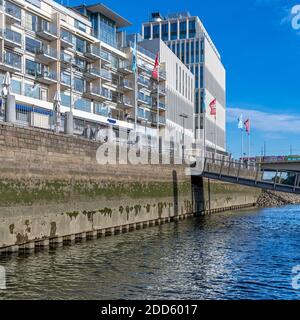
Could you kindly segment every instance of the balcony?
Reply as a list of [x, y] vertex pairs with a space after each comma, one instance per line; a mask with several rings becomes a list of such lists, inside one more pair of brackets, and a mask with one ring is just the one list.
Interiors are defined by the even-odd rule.
[[46, 46], [42, 48], [37, 50], [36, 53], [37, 58], [40, 62], [45, 63], [49, 63], [57, 61], [57, 52], [54, 48]]
[[159, 80], [161, 81], [165, 81], [166, 79], [166, 71], [162, 69], [159, 69]]
[[11, 23], [16, 23], [20, 24], [21, 22], [21, 8], [8, 1], [6, 1], [5, 6], [6, 22]]
[[[158, 106], [160, 110], [166, 110], [166, 104], [162, 102], [159, 102], [159, 106]], [[155, 101], [152, 106], [153, 109], [157, 109], [157, 104]]]
[[124, 74], [125, 75], [131, 74], [133, 72], [132, 69], [132, 65], [130, 64], [126, 61], [121, 61], [119, 65], [119, 72]]
[[85, 54], [84, 52], [85, 57], [89, 58], [87, 59], [95, 60], [99, 60], [101, 57], [101, 53], [100, 48], [90, 44], [91, 45], [88, 45]]
[[118, 104], [120, 107], [129, 108], [133, 108], [134, 104], [132, 100], [126, 96], [123, 96], [123, 97]]
[[147, 79], [143, 77], [139, 76], [138, 79], [138, 85], [139, 85], [145, 88], [149, 89], [151, 82]]
[[62, 72], [61, 75], [60, 82], [60, 86], [62, 91], [69, 89], [70, 89], [71, 85], [71, 78], [70, 74], [69, 74]]
[[101, 50], [100, 52], [100, 56], [101, 60], [105, 63], [103, 64], [111, 64], [111, 56], [108, 52]]
[[18, 47], [19, 49], [22, 45], [22, 39], [21, 34], [12, 30], [8, 29], [7, 28], [4, 32], [3, 37], [4, 35], [4, 41], [5, 45], [13, 48]]
[[132, 91], [133, 89], [133, 82], [130, 81], [126, 79], [124, 79], [122, 84], [122, 88], [124, 92], [128, 91]]
[[43, 70], [41, 73], [37, 74], [36, 79], [38, 81], [42, 83], [50, 85], [53, 84], [57, 83], [57, 77], [56, 73], [49, 70]]
[[139, 93], [138, 96], [138, 102], [143, 105], [147, 105], [145, 106], [150, 107], [152, 106], [152, 100], [150, 96], [147, 96], [143, 94]]
[[73, 45], [73, 36], [70, 32], [63, 30], [61, 30], [60, 39], [62, 49], [63, 48], [69, 48], [73, 47], [74, 43]]
[[55, 25], [47, 21], [43, 20], [38, 24], [38, 28], [36, 33], [37, 35], [38, 36], [44, 39], [49, 41], [53, 41], [57, 39], [57, 29]]
[[100, 69], [100, 76], [102, 80], [107, 81], [111, 81], [112, 79], [112, 74], [108, 71], [104, 69]]
[[86, 69], [85, 69], [84, 73], [84, 77], [89, 81], [91, 81], [97, 79], [101, 77], [101, 73], [98, 69], [91, 67]]
[[61, 66], [61, 67], [65, 69], [70, 67], [72, 61], [72, 57], [71, 55], [64, 52], [61, 52], [60, 58]]
[[109, 90], [105, 88], [97, 86], [91, 85], [89, 86], [87, 86], [86, 93], [85, 91], [84, 96], [88, 98], [97, 100], [102, 101], [111, 101], [112, 99], [112, 92]]
[[159, 94], [160, 97], [165, 97], [167, 92], [166, 89], [167, 88], [160, 87], [159, 88], [155, 88], [152, 92], [153, 95], [155, 95]]
[[17, 72], [21, 71], [22, 64], [21, 63], [21, 56], [9, 51], [5, 51], [0, 59], [0, 69], [5, 71], [12, 72]]

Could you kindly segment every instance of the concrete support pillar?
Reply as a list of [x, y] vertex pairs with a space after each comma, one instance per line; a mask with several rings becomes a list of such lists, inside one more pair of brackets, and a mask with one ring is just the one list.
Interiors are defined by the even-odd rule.
[[8, 94], [10, 95], [7, 95], [6, 104], [6, 122], [13, 123], [17, 122], [16, 121], [16, 108], [15, 97], [16, 96]]
[[66, 243], [70, 243], [74, 242], [76, 237], [74, 236], [76, 235], [69, 235], [64, 237], [63, 238], [63, 242]]
[[97, 239], [97, 231], [90, 231], [92, 232], [87, 232], [86, 237], [87, 235], [87, 240], [90, 240]]
[[63, 245], [63, 237], [57, 237], [50, 240], [50, 247], [62, 247]]
[[73, 114], [69, 112], [66, 112], [65, 115], [65, 133], [69, 135], [73, 135], [74, 131]]

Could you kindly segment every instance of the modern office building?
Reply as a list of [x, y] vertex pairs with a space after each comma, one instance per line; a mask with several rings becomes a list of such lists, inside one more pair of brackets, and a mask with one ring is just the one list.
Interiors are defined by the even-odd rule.
[[[190, 70], [195, 76], [195, 130], [202, 129], [202, 139], [205, 135], [207, 146], [214, 148], [216, 141], [218, 150], [224, 151], [226, 147], [225, 135], [226, 99], [226, 74], [220, 55], [203, 25], [198, 17], [192, 16], [188, 13], [181, 13], [171, 14], [165, 17], [158, 13], [153, 13], [149, 22], [144, 23], [142, 27], [142, 36], [144, 40], [162, 39], [177, 56]], [[209, 103], [215, 99], [217, 100], [217, 127], [215, 131], [215, 121], [214, 117], [210, 115]]]
[[[3, 0], [0, 9], [0, 26], [3, 31], [0, 35], [0, 82], [7, 70], [11, 77], [11, 88], [16, 100], [16, 111], [17, 123], [49, 129], [52, 125], [54, 99], [60, 92], [61, 100], [61, 131], [64, 130], [64, 115], [72, 110], [74, 121], [74, 134], [81, 134], [86, 126], [122, 128], [127, 131], [132, 130], [142, 131], [149, 135], [157, 135], [157, 130], [173, 123], [180, 127], [181, 120], [173, 113], [182, 110], [178, 107], [168, 112], [166, 85], [166, 80], [172, 78], [176, 71], [171, 69], [171, 64], [166, 65], [161, 60], [159, 83], [151, 77], [156, 54], [140, 45], [137, 46], [137, 59], [138, 73], [137, 80], [132, 70], [133, 52], [133, 43], [127, 42], [123, 29], [130, 26], [130, 22], [102, 4], [88, 6], [82, 5], [72, 8], [67, 8], [52, 0]], [[184, 90], [188, 90], [189, 94], [180, 94], [190, 103], [194, 84], [191, 73], [186, 69], [190, 83]], [[176, 62], [173, 67], [181, 63], [168, 47], [163, 44], [163, 51]], [[180, 68], [185, 69], [184, 64]], [[170, 121], [166, 118], [170, 115]]]

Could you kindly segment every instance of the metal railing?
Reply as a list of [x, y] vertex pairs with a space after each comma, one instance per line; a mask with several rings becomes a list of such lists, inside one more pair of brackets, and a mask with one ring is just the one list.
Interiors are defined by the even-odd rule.
[[36, 50], [36, 54], [39, 55], [43, 55], [48, 56], [52, 58], [57, 59], [57, 51], [56, 49], [49, 46], [44, 46], [41, 48]]
[[20, 45], [22, 44], [22, 40], [21, 33], [16, 32], [10, 29], [5, 29], [3, 33], [4, 33], [4, 38], [9, 41], [12, 42], [13, 42]]
[[44, 20], [43, 20], [38, 23], [37, 30], [38, 34], [40, 32], [48, 33], [52, 35], [56, 35], [57, 33], [57, 29], [55, 25], [54, 24]]
[[94, 55], [100, 58], [101, 56], [101, 52], [100, 48], [95, 46], [96, 45], [89, 44], [91, 45], [87, 45], [87, 47], [86, 52]]

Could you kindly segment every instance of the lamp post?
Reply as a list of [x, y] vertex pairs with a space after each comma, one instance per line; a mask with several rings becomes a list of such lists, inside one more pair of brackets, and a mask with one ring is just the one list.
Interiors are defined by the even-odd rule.
[[73, 70], [73, 62], [74, 62], [73, 58], [71, 58], [69, 63], [70, 71], [70, 111], [65, 113], [65, 133], [69, 135], [73, 135], [74, 130], [73, 115]]
[[184, 155], [185, 151], [185, 119], [188, 119], [188, 115], [187, 115], [183, 113], [178, 116], [181, 117], [183, 122], [183, 133], [182, 144], [183, 142], [182, 147], [182, 158], [184, 162], [185, 153]]

